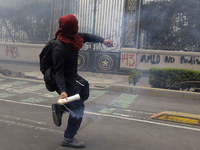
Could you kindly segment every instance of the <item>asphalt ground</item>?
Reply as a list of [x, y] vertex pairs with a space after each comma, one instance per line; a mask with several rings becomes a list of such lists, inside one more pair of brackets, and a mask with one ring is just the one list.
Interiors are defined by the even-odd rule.
[[[159, 112], [164, 110], [179, 111], [184, 110], [184, 112], [193, 113], [200, 113], [199, 104], [198, 100], [176, 99], [162, 97], [139, 95], [129, 93], [110, 91], [99, 89], [91, 89], [90, 93], [90, 97], [85, 103], [86, 107], [81, 127], [76, 136], [77, 139], [85, 142], [87, 150], [133, 150], [170, 150], [168, 149], [178, 150], [199, 149], [199, 137], [200, 127], [192, 125], [151, 119], [151, 116]], [[0, 150], [11, 150], [15, 149], [20, 150], [55, 150], [74, 149], [72, 148], [61, 147], [60, 142], [67, 123], [68, 113], [64, 114], [63, 119], [63, 125], [58, 128], [53, 124], [51, 110], [51, 104], [55, 102], [58, 96], [57, 94], [48, 92], [45, 88], [43, 83], [39, 80], [1, 77], [0, 86], [0, 103], [1, 107], [0, 112], [0, 146]]]
[[[174, 90], [162, 89], [151, 88], [151, 87], [148, 82], [148, 76], [143, 76], [135, 86], [128, 84], [127, 79], [128, 81], [128, 75], [110, 74], [89, 72], [79, 71], [79, 74], [89, 81], [91, 90], [92, 89], [97, 89], [109, 91], [139, 95], [151, 96], [160, 97], [164, 97], [172, 99], [200, 100], [200, 93], [196, 92], [184, 91], [178, 91]], [[8, 73], [9, 71], [11, 72], [9, 76], [12, 76], [40, 80], [41, 82], [43, 81], [43, 77], [40, 71], [39, 70], [39, 64], [24, 63], [12, 62], [1, 61], [0, 68], [1, 66], [1, 72], [3, 69], [3, 73]], [[196, 114], [185, 113], [184, 110], [180, 110], [180, 112], [176, 112], [170, 111], [165, 110], [165, 114], [161, 112], [157, 113], [160, 115], [155, 115], [151, 118], [156, 119], [167, 120], [171, 121], [187, 123], [191, 124], [200, 125], [200, 117]]]
[[[198, 92], [184, 91], [171, 90], [167, 89], [151, 88], [149, 84], [149, 82], [148, 75], [145, 75], [139, 79], [138, 83], [134, 87], [132, 84], [128, 84], [128, 75], [115, 74], [111, 74], [99, 73], [89, 72], [79, 71], [78, 73], [87, 80], [89, 81], [91, 89], [92, 88], [98, 88], [119, 92], [130, 93], [143, 95], [147, 95], [154, 96], [172, 98], [189, 99], [194, 99], [199, 100], [200, 98], [200, 93]], [[6, 61], [0, 61], [0, 73], [3, 72], [3, 74], [10, 73], [9, 76], [11, 76], [27, 78], [35, 79], [43, 81], [43, 76], [39, 69], [39, 64], [31, 63], [10, 62]]]

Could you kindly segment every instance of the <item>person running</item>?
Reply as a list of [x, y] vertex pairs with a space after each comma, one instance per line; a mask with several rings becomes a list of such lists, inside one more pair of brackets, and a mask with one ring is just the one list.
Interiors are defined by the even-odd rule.
[[53, 45], [52, 50], [53, 68], [54, 66], [55, 79], [57, 87], [57, 93], [61, 96], [59, 96], [58, 100], [61, 99], [66, 98], [73, 95], [78, 94], [80, 95], [80, 100], [76, 101], [63, 105], [59, 105], [58, 103], [52, 104], [52, 112], [53, 120], [56, 126], [60, 127], [62, 123], [62, 116], [64, 112], [69, 112], [68, 123], [61, 142], [61, 145], [66, 147], [85, 148], [85, 143], [81, 142], [74, 138], [81, 124], [84, 112], [84, 101], [88, 99], [89, 95], [89, 82], [77, 74], [78, 60], [78, 52], [82, 47], [84, 43], [89, 42], [103, 43], [107, 46], [112, 48], [113, 44], [110, 40], [91, 34], [85, 33], [78, 33], [78, 21], [76, 17], [70, 13], [66, 15], [59, 18], [59, 28], [55, 34], [56, 38], [62, 42], [65, 47], [65, 49], [55, 44]]

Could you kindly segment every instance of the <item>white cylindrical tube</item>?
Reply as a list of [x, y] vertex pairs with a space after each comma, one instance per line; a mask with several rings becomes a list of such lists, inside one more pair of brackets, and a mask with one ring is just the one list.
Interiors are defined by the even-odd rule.
[[76, 95], [71, 96], [66, 99], [61, 99], [57, 100], [58, 105], [59, 104], [62, 105], [69, 103], [73, 101], [79, 100], [80, 99], [80, 95], [78, 94], [74, 94]]

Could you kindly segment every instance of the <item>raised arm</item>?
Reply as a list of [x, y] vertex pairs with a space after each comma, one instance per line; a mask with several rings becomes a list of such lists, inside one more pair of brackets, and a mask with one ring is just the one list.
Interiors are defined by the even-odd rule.
[[113, 44], [110, 40], [102, 38], [102, 37], [92, 34], [84, 33], [78, 33], [83, 39], [85, 44], [85, 42], [88, 42], [103, 43], [107, 46], [109, 47], [113, 47]]

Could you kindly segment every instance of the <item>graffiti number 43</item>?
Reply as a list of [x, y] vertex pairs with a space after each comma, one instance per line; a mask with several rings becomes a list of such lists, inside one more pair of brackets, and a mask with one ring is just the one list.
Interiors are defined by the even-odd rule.
[[125, 60], [126, 66], [133, 66], [135, 63], [134, 55], [130, 54], [121, 54], [121, 62], [123, 63]]

